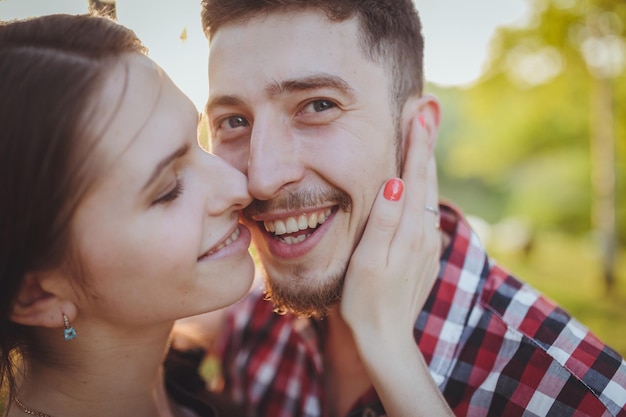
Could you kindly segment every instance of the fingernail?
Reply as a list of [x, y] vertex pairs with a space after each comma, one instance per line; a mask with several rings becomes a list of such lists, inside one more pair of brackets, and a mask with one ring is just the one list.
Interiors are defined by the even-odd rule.
[[419, 114], [418, 119], [419, 122], [422, 127], [422, 128], [426, 128], [426, 124], [425, 119], [423, 115], [424, 114]]
[[393, 178], [388, 180], [385, 186], [383, 194], [386, 200], [393, 201], [398, 201], [401, 197], [404, 189], [404, 185], [402, 180], [398, 178]]

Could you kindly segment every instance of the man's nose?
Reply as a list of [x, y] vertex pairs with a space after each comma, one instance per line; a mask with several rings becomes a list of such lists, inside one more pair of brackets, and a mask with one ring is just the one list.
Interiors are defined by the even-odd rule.
[[301, 180], [304, 174], [304, 168], [299, 144], [289, 127], [280, 124], [260, 126], [256, 124], [252, 132], [248, 165], [248, 190], [253, 197], [259, 200], [269, 200], [276, 196], [283, 187]]

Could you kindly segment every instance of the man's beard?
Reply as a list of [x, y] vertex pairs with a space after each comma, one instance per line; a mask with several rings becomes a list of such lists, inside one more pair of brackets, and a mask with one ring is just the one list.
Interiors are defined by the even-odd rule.
[[[292, 312], [299, 316], [326, 316], [330, 307], [340, 302], [347, 266], [349, 258], [324, 277], [314, 275], [301, 265], [296, 265], [290, 268], [288, 275], [277, 279], [271, 276], [261, 262], [261, 267], [265, 284], [266, 298], [271, 300], [275, 307], [275, 311], [282, 314]], [[347, 213], [351, 212], [352, 204], [350, 197], [346, 192], [335, 188], [314, 188], [289, 191], [284, 191], [281, 197], [266, 201], [254, 200], [243, 212], [248, 222], [253, 223], [253, 216], [277, 210], [293, 211], [304, 210], [309, 207], [319, 207], [335, 205], [342, 211]]]
[[[350, 258], [337, 268], [329, 273], [322, 279], [318, 276], [311, 277], [304, 267], [296, 265], [291, 269], [289, 278], [276, 279], [271, 276], [261, 261], [261, 268], [265, 284], [265, 291], [266, 299], [272, 301], [276, 313], [283, 314], [290, 312], [301, 317], [327, 317], [330, 308], [341, 301], [345, 276]], [[323, 206], [327, 201], [335, 202], [343, 212], [352, 212], [352, 202], [350, 196], [342, 190], [334, 189], [314, 190], [296, 190], [292, 192], [286, 192], [284, 198], [267, 201], [255, 200], [243, 210], [244, 216], [250, 219], [256, 215], [279, 209], [288, 210], [296, 210], [309, 206]], [[394, 143], [396, 162], [396, 175], [400, 175], [403, 164], [401, 124], [399, 118], [395, 117], [396, 126]], [[360, 241], [362, 230], [356, 242]], [[350, 251], [351, 256], [355, 248]]]
[[[343, 264], [337, 271], [330, 273], [322, 280], [317, 277], [310, 277], [297, 266], [291, 271], [289, 280], [280, 280], [272, 278], [264, 267], [263, 272], [265, 283], [266, 299], [271, 300], [278, 314], [283, 314], [290, 312], [301, 317], [309, 317], [313, 316], [321, 318], [327, 316], [330, 308], [340, 302], [344, 283], [347, 264]], [[317, 282], [313, 285], [309, 285], [312, 281]]]

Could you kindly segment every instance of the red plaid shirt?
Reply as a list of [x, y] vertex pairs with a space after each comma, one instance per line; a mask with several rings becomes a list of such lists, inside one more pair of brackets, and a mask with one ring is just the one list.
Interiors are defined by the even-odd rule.
[[[477, 237], [458, 212], [442, 205], [441, 226], [453, 239], [442, 256], [440, 274], [415, 325], [414, 334], [432, 375], [457, 416], [626, 416], [626, 361], [555, 304], [496, 265], [488, 258]], [[237, 402], [244, 403], [250, 416], [266, 417], [327, 416], [327, 411], [321, 351], [324, 322], [273, 313], [272, 305], [257, 291], [232, 308], [221, 348], [225, 389]], [[385, 416], [384, 410], [372, 387], [353, 406], [349, 416]]]

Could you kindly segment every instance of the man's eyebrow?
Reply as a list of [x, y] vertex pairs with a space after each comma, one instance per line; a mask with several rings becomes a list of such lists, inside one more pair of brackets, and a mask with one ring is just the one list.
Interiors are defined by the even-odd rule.
[[312, 90], [323, 88], [328, 88], [337, 90], [343, 93], [352, 95], [354, 91], [344, 79], [335, 75], [322, 73], [324, 74], [316, 74], [309, 76], [285, 80], [283, 81], [274, 83], [266, 88], [266, 92], [272, 96], [287, 92], [294, 92]]
[[210, 99], [205, 106], [205, 114], [209, 114], [210, 110], [215, 107], [221, 106], [230, 107], [242, 106], [244, 102], [242, 99], [237, 96], [231, 95], [220, 95], [214, 97]]
[[190, 143], [185, 143], [180, 147], [170, 154], [161, 160], [156, 166], [151, 175], [144, 185], [142, 191], [149, 187], [150, 184], [157, 179], [162, 171], [173, 161], [185, 155], [189, 151], [190, 147]]
[[[273, 83], [265, 88], [265, 92], [270, 96], [277, 96], [283, 93], [303, 91], [327, 88], [337, 90], [345, 94], [353, 95], [355, 90], [342, 78], [335, 75], [323, 73], [304, 77], [295, 78]], [[218, 106], [233, 107], [244, 106], [244, 100], [240, 97], [236, 95], [219, 95], [210, 99], [205, 106], [205, 113], [208, 114], [211, 109]]]

